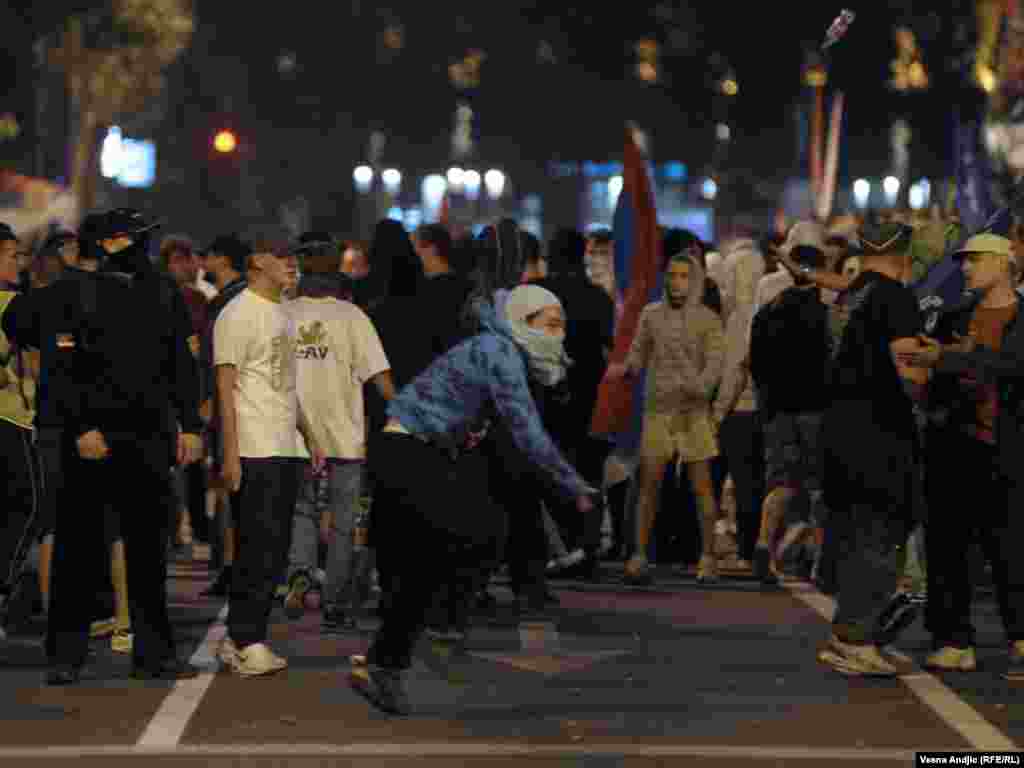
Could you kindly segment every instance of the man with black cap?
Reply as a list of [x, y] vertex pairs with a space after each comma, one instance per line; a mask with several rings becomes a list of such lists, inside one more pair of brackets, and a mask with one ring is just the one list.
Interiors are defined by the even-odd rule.
[[819, 661], [848, 676], [896, 676], [896, 667], [879, 652], [881, 617], [903, 571], [904, 546], [914, 525], [918, 446], [915, 406], [922, 398], [928, 372], [905, 365], [901, 356], [918, 350], [922, 321], [915, 295], [903, 282], [909, 271], [911, 228], [900, 224], [869, 225], [860, 234], [863, 270], [850, 286], [844, 316], [835, 324], [830, 388], [832, 400], [824, 415], [822, 434], [825, 502], [830, 510], [829, 527], [837, 555], [838, 596], [831, 641], [818, 654]]
[[167, 612], [166, 559], [167, 521], [158, 501], [169, 491], [169, 465], [193, 463], [201, 456], [197, 368], [187, 343], [188, 311], [173, 282], [157, 273], [147, 254], [151, 233], [157, 226], [132, 209], [119, 209], [86, 218], [79, 236], [84, 257], [95, 253], [103, 261], [100, 272], [78, 281], [62, 281], [14, 301], [3, 319], [4, 332], [17, 344], [41, 350], [41, 401], [50, 400], [62, 427], [65, 485], [57, 520], [53, 580], [46, 648], [50, 666], [50, 685], [76, 684], [87, 659], [91, 600], [103, 575], [104, 529], [96, 523], [110, 504], [125, 542], [131, 619], [134, 632], [133, 678], [173, 680], [196, 676], [196, 670], [176, 659], [174, 639]]

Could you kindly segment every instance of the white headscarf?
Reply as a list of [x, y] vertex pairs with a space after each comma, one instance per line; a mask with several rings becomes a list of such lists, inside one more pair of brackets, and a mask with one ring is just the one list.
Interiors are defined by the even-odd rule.
[[527, 355], [532, 376], [541, 384], [548, 387], [556, 386], [565, 379], [568, 367], [573, 364], [564, 351], [564, 334], [554, 335], [533, 328], [526, 322], [528, 318], [545, 309], [554, 306], [562, 308], [560, 301], [552, 292], [540, 286], [527, 284], [519, 286], [509, 292], [504, 304], [504, 313], [514, 339]]

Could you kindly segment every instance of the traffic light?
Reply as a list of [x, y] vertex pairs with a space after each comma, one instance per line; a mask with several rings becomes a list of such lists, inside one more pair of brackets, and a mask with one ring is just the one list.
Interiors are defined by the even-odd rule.
[[230, 130], [225, 129], [220, 131], [214, 136], [213, 143], [213, 147], [217, 152], [227, 154], [235, 151], [238, 145], [238, 141], [236, 135]]

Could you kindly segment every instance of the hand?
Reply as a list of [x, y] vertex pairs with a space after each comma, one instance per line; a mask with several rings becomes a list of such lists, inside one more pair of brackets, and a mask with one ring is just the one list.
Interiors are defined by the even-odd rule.
[[80, 436], [77, 440], [78, 453], [81, 458], [89, 460], [101, 460], [107, 458], [109, 454], [109, 449], [102, 434], [97, 430], [93, 430]]
[[187, 345], [191, 353], [194, 357], [198, 357], [200, 352], [200, 341], [198, 336], [194, 335], [187, 338]]
[[177, 462], [179, 466], [185, 466], [193, 464], [203, 458], [203, 443], [202, 439], [198, 434], [186, 433], [179, 433], [177, 440]]
[[212, 399], [206, 399], [200, 406], [199, 413], [200, 417], [204, 424], [209, 424], [212, 418]]
[[318, 473], [322, 471], [326, 465], [326, 457], [322, 450], [318, 446], [313, 446], [312, 450], [310, 451], [311, 455], [312, 468], [315, 473]]
[[224, 464], [222, 470], [222, 475], [226, 489], [230, 492], [234, 493], [239, 491], [242, 479], [242, 468], [239, 456], [225, 456]]
[[936, 340], [921, 334], [917, 338], [920, 347], [916, 350], [898, 355], [898, 361], [909, 367], [918, 368], [932, 368], [937, 365], [942, 355], [943, 347]]
[[969, 354], [974, 351], [977, 345], [975, 337], [969, 333], [967, 337], [963, 337], [956, 333], [953, 333], [955, 344], [945, 346], [948, 351], [957, 352], [964, 354]]

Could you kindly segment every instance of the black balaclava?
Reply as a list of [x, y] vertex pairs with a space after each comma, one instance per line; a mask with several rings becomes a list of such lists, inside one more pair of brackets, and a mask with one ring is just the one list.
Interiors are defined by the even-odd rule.
[[130, 246], [114, 253], [106, 252], [106, 261], [103, 267], [104, 271], [111, 271], [125, 273], [133, 276], [154, 271], [154, 267], [149, 255], [152, 238], [152, 232], [131, 235], [133, 241]]

